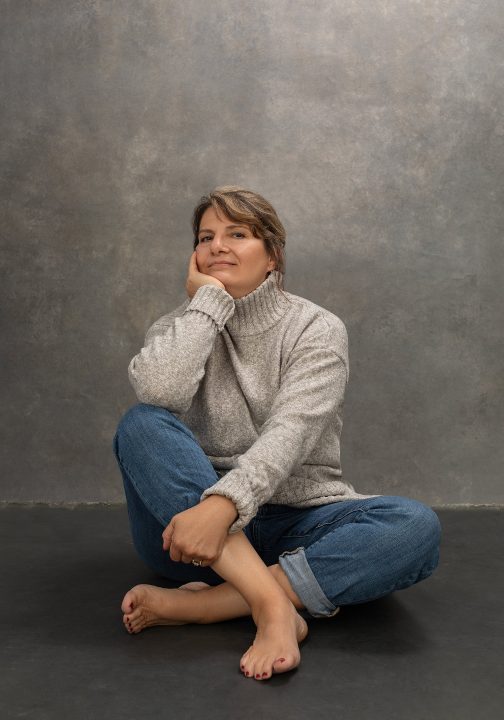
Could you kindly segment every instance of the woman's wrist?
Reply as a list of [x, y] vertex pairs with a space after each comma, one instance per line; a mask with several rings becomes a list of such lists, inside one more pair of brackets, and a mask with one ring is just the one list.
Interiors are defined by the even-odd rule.
[[224, 515], [228, 524], [228, 527], [238, 518], [239, 514], [233, 501], [225, 496], [217, 494], [213, 494], [206, 497], [202, 502], [215, 505], [216, 508], [219, 515]]

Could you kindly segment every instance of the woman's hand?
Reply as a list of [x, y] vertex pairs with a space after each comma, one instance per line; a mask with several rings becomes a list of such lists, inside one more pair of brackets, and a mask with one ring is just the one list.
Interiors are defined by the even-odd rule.
[[210, 496], [198, 504], [174, 516], [162, 534], [163, 540], [163, 550], [168, 551], [172, 560], [176, 562], [191, 563], [194, 558], [202, 561], [202, 566], [210, 565], [218, 559], [222, 551], [228, 535], [229, 528], [237, 515], [235, 506], [229, 499], [218, 496]]
[[197, 263], [197, 254], [194, 250], [189, 261], [188, 275], [186, 281], [186, 290], [190, 298], [192, 298], [198, 289], [200, 287], [206, 284], [213, 284], [224, 289], [226, 289], [223, 283], [218, 279], [206, 274], [200, 272]]

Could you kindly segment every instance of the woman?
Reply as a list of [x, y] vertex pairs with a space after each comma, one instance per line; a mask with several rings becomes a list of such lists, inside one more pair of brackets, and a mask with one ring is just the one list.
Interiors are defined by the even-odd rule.
[[203, 197], [193, 213], [194, 246], [186, 280], [187, 301], [154, 323], [147, 333], [144, 347], [131, 361], [127, 372], [139, 402], [123, 415], [114, 438], [114, 449], [123, 478], [134, 545], [142, 559], [157, 573], [184, 584], [172, 589], [139, 584], [125, 594], [122, 606], [124, 623], [130, 633], [139, 633], [145, 626], [216, 622], [251, 614], [258, 629], [254, 643], [240, 659], [243, 675], [262, 680], [300, 665], [299, 645], [309, 632], [302, 612], [318, 619], [334, 616], [342, 605], [363, 603], [407, 587], [429, 576], [438, 564], [441, 531], [437, 515], [426, 505], [406, 497], [359, 494], [341, 475], [340, 450], [343, 400], [349, 372], [346, 329], [342, 321], [329, 311], [283, 289], [285, 231], [273, 207], [262, 196], [239, 187], [224, 186]]

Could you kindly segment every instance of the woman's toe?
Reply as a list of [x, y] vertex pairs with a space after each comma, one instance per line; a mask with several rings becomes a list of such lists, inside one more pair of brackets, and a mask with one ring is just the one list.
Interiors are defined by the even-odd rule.
[[140, 616], [135, 618], [131, 620], [129, 624], [132, 629], [135, 630], [139, 629], [139, 628], [143, 627], [144, 623], [144, 619]]
[[274, 661], [272, 671], [275, 672], [283, 672], [288, 667], [287, 663], [287, 659], [283, 657], [281, 657]]
[[128, 614], [132, 612], [134, 608], [135, 604], [135, 600], [134, 595], [132, 591], [128, 591], [124, 597], [121, 607], [123, 613]]

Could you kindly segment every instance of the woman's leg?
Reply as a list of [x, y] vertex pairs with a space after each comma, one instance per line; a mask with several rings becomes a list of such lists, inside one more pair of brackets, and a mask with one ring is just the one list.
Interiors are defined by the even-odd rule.
[[430, 576], [438, 564], [441, 529], [438, 517], [431, 508], [415, 500], [399, 496], [380, 496], [373, 498], [344, 501], [302, 510], [291, 509], [293, 514], [275, 511], [275, 506], [269, 506], [261, 513], [257, 533], [265, 562], [276, 558], [294, 590], [312, 617], [328, 617], [336, 613], [341, 605], [364, 603], [410, 586]]
[[[174, 514], [197, 503], [204, 488], [215, 482], [215, 472], [189, 429], [170, 413], [162, 408], [140, 404], [130, 409], [121, 421], [114, 439], [114, 448], [123, 476], [133, 536], [136, 548], [145, 561], [158, 572], [179, 579], [187, 579], [187, 570], [193, 575], [189, 579], [201, 578], [202, 571], [212, 572], [216, 580], [227, 579], [233, 584], [225, 588], [210, 588], [205, 602], [215, 611], [224, 600], [227, 613], [234, 605], [242, 615], [245, 600], [258, 628], [256, 640], [242, 658], [243, 670], [248, 673], [261, 669], [260, 678], [269, 677], [273, 671], [280, 672], [293, 669], [300, 661], [298, 644], [307, 634], [306, 622], [297, 614], [288, 596], [262, 561], [244, 532], [229, 535], [219, 559], [213, 565], [214, 570], [173, 562], [159, 544], [161, 533]], [[137, 631], [150, 624], [179, 624], [176, 620], [182, 606], [183, 617], [204, 623], [202, 604], [193, 593], [186, 594], [184, 600], [180, 600], [180, 591], [138, 585], [127, 593], [123, 602], [123, 608], [132, 631]], [[214, 591], [210, 603], [210, 589]], [[278, 668], [272, 667], [278, 659]]]
[[157, 406], [140, 403], [130, 408], [119, 422], [113, 442], [113, 448], [122, 475], [133, 542], [136, 550], [144, 562], [157, 573], [172, 580], [181, 582], [202, 581], [214, 586], [225, 581], [209, 566], [201, 568], [193, 565], [172, 561], [168, 553], [162, 549], [162, 533], [174, 515], [198, 504], [203, 491], [218, 480], [217, 474], [190, 429], [169, 411]]
[[[164, 607], [158, 607], [156, 615], [142, 622], [135, 623], [132, 629], [136, 632], [149, 624], [181, 624], [189, 622], [208, 624], [251, 615], [251, 607], [240, 592], [230, 582], [226, 582], [210, 567], [200, 569], [209, 571], [208, 576], [198, 579], [208, 585], [193, 589], [211, 590], [196, 598], [186, 598], [183, 607], [179, 607], [171, 593], [157, 594], [158, 602]], [[165, 557], [156, 557], [154, 561], [152, 548], [158, 548], [163, 527], [148, 512], [136, 494], [129, 480], [125, 477], [124, 482], [129, 514], [133, 519], [130, 525], [136, 529], [136, 546], [141, 557], [145, 559], [158, 574], [165, 576], [167, 572], [174, 572], [170, 567], [164, 567]], [[297, 609], [305, 609], [290, 585], [279, 565], [271, 565], [268, 569]], [[176, 563], [180, 565], [177, 575], [188, 575], [182, 579], [195, 575], [190, 565], [183, 563]], [[247, 539], [250, 544], [250, 539], [243, 530], [242, 532]], [[166, 555], [170, 561], [169, 554], [163, 551], [162, 556]], [[163, 621], [177, 621], [172, 623]], [[217, 582], [213, 579], [217, 576]]]
[[[126, 613], [130, 630], [135, 633], [151, 625], [164, 625], [185, 624], [176, 620], [197, 622], [213, 622], [205, 617], [220, 611], [222, 604], [233, 611], [232, 616], [251, 613], [258, 630], [254, 642], [242, 656], [239, 663], [244, 674], [261, 679], [270, 678], [273, 672], [285, 672], [297, 666], [300, 661], [299, 643], [304, 640], [308, 632], [306, 621], [299, 615], [288, 597], [264, 564], [242, 531], [228, 535], [221, 554], [212, 566], [220, 575], [230, 581], [218, 586], [195, 592], [178, 589], [166, 589], [148, 585], [137, 585], [127, 593], [123, 602], [123, 609]], [[236, 603], [238, 612], [234, 612]]]
[[[195, 565], [172, 561], [168, 553], [162, 550], [162, 533], [173, 515], [196, 504], [204, 489], [212, 485], [217, 479], [216, 473], [191, 432], [187, 427], [167, 410], [152, 405], [140, 404], [129, 409], [120, 421], [113, 443], [114, 450], [123, 479], [131, 530], [136, 550], [147, 565], [160, 575], [179, 582], [202, 581], [212, 586], [222, 586], [228, 584], [210, 567], [199, 568]], [[250, 607], [231, 585], [214, 597], [220, 598], [221, 602], [209, 602], [207, 622], [214, 622], [250, 614]], [[298, 608], [300, 601], [285, 581], [284, 586], [289, 598]], [[254, 546], [250, 524], [242, 531], [249, 542]], [[274, 576], [280, 566], [276, 565], [270, 570]], [[193, 495], [188, 495], [188, 489], [192, 485]]]

